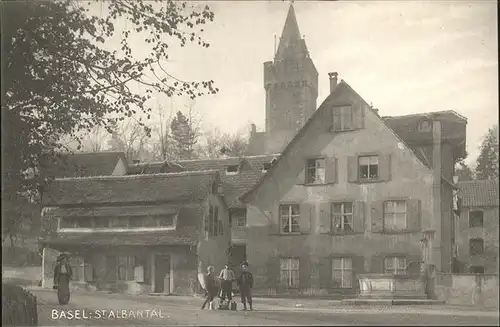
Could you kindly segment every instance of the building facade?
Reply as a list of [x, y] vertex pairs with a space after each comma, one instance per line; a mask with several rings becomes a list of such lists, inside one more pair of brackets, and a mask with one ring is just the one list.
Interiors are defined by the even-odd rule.
[[[246, 193], [241, 199], [247, 203], [247, 256], [257, 274], [257, 286], [271, 293], [296, 293], [305, 294], [346, 293], [355, 292], [357, 287], [356, 276], [362, 273], [418, 273], [423, 252], [421, 239], [427, 234], [433, 235], [427, 242], [429, 257], [438, 271], [451, 272], [451, 226], [454, 184], [446, 178], [447, 171], [453, 175], [454, 159], [464, 151], [465, 131], [465, 119], [452, 112], [382, 118], [346, 82], [341, 81], [285, 149], [278, 160], [252, 190]], [[409, 147], [405, 140], [411, 138], [420, 140]], [[458, 141], [455, 131], [462, 132], [462, 139]], [[398, 134], [398, 128], [406, 132]]]
[[499, 219], [499, 184], [498, 180], [479, 180], [475, 181], [467, 181], [459, 182], [459, 195], [462, 200], [462, 204], [458, 223], [459, 227], [456, 232], [456, 246], [457, 258], [459, 262], [459, 272], [464, 273], [477, 273], [498, 274], [498, 250], [499, 239], [498, 235]]

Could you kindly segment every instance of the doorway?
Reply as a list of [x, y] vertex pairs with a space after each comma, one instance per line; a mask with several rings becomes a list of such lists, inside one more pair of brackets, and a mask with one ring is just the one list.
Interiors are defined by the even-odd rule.
[[159, 293], [170, 294], [171, 290], [170, 279], [170, 270], [171, 264], [169, 255], [154, 255], [155, 267], [155, 285], [154, 292]]
[[238, 276], [241, 272], [241, 268], [240, 266], [243, 261], [246, 261], [246, 245], [244, 244], [234, 244], [231, 253], [230, 261], [233, 267], [234, 272], [238, 274]]

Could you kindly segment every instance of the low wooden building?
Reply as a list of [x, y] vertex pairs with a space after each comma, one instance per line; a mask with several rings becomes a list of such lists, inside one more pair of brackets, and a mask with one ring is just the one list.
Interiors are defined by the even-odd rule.
[[221, 268], [227, 260], [228, 249], [230, 245], [229, 217], [227, 206], [222, 196], [221, 179], [218, 170], [123, 176], [114, 176], [54, 179], [44, 194], [43, 199], [41, 243], [43, 247], [43, 287], [51, 288], [56, 255], [63, 251], [70, 253], [74, 274], [72, 287], [101, 290], [110, 290], [133, 293], [159, 293], [192, 294], [198, 291], [197, 272], [210, 264]]

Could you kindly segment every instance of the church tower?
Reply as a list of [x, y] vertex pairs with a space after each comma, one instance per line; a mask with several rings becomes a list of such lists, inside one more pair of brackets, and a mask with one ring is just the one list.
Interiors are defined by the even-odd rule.
[[300, 34], [293, 5], [291, 3], [274, 60], [264, 63], [264, 85], [266, 93], [266, 103], [265, 132], [270, 133], [295, 132], [302, 127], [316, 109], [318, 90], [318, 73], [310, 56], [304, 40]]

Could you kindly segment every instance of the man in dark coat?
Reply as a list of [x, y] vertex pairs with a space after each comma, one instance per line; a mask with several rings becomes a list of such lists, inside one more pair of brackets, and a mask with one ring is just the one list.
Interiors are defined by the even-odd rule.
[[58, 299], [60, 304], [67, 304], [70, 299], [70, 295], [69, 284], [72, 277], [72, 269], [69, 263], [69, 254], [63, 253], [57, 258], [57, 262], [54, 271], [54, 286], [58, 291]]
[[254, 281], [253, 276], [248, 270], [248, 264], [246, 261], [241, 264], [241, 273], [237, 281], [239, 288], [241, 297], [241, 301], [243, 305], [243, 310], [248, 310], [246, 305], [247, 301], [250, 307], [250, 310], [253, 310], [252, 303], [252, 294], [251, 289], [252, 291]]

